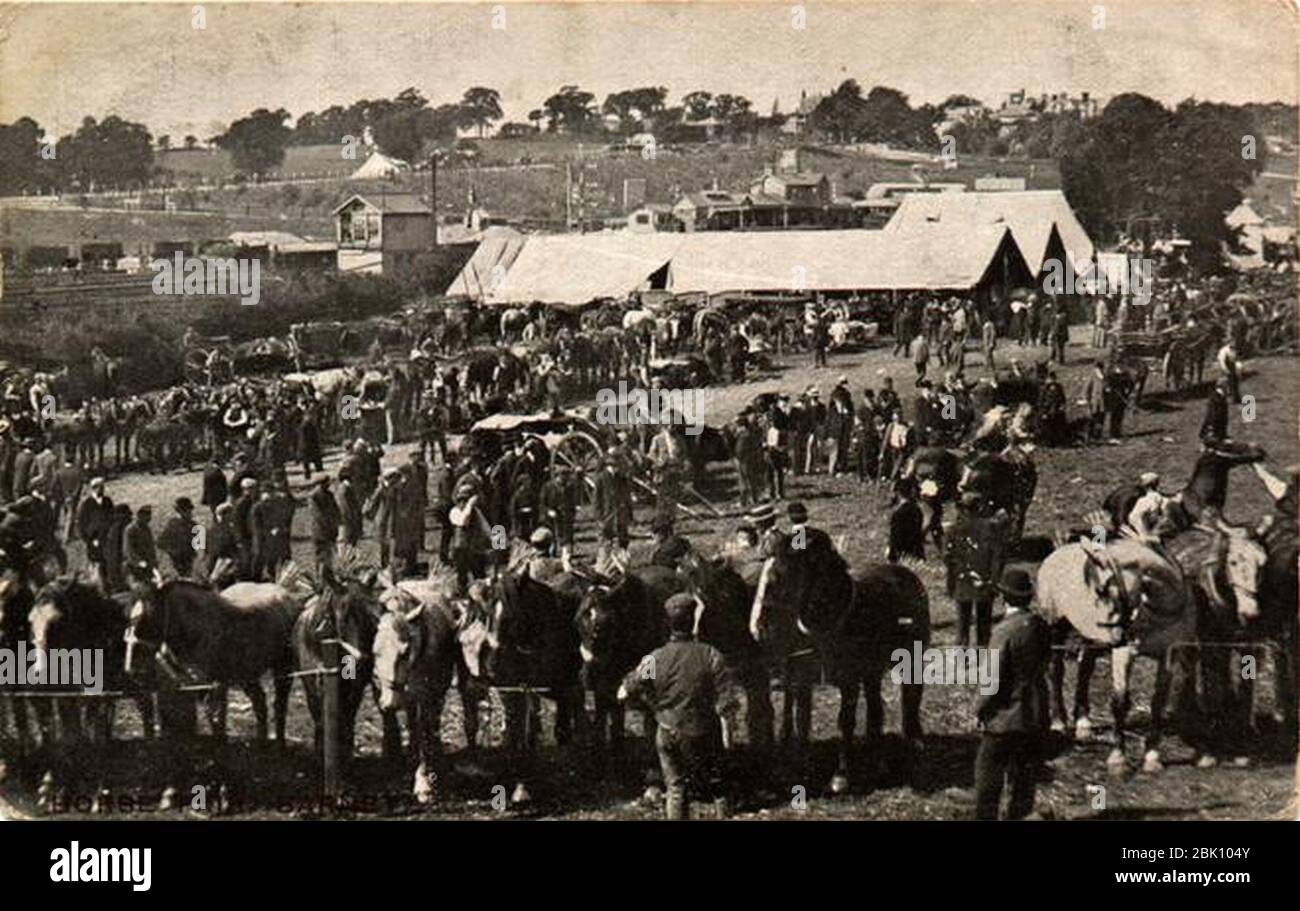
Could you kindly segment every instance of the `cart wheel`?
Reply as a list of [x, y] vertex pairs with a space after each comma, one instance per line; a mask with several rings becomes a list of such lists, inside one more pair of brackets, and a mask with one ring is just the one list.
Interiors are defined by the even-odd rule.
[[[579, 431], [573, 431], [560, 438], [551, 453], [551, 467], [563, 465], [572, 469], [585, 479], [595, 475], [599, 470], [604, 451], [602, 446], [592, 435]], [[583, 503], [590, 503], [595, 492], [589, 484], [583, 483], [581, 497]]]

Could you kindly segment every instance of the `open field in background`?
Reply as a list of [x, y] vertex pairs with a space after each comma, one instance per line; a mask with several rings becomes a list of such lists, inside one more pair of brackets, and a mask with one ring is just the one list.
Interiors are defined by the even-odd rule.
[[[929, 686], [923, 704], [926, 746], [910, 776], [899, 761], [901, 743], [892, 735], [871, 754], [859, 749], [854, 792], [847, 797], [828, 797], [837, 695], [819, 687], [814, 714], [814, 749], [807, 767], [782, 762], [772, 771], [776, 797], [761, 805], [742, 805], [738, 815], [778, 818], [956, 819], [972, 816], [975, 691], [973, 687]], [[1192, 767], [1190, 749], [1173, 737], [1165, 743], [1166, 772], [1113, 778], [1106, 773], [1107, 742], [1061, 747], [1050, 765], [1051, 780], [1039, 787], [1039, 807], [1060, 818], [1272, 818], [1293, 798], [1293, 769], [1273, 758], [1249, 769]], [[312, 729], [299, 689], [291, 700], [288, 758], [252, 744], [252, 712], [242, 695], [231, 696], [231, 745], [218, 756], [205, 743], [190, 773], [164, 769], [157, 746], [132, 740], [86, 765], [85, 780], [66, 784], [75, 793], [91, 793], [102, 775], [116, 792], [133, 793], [154, 806], [167, 770], [184, 798], [192, 784], [229, 783], [231, 795], [260, 796], [273, 808], [246, 814], [273, 819], [294, 815], [292, 806], [274, 809], [279, 797], [310, 804], [316, 793], [317, 763], [310, 750]], [[1126, 420], [1127, 437], [1120, 446], [1037, 451], [1039, 490], [1028, 517], [1026, 534], [1051, 536], [1055, 528], [1075, 525], [1112, 487], [1148, 469], [1161, 472], [1165, 490], [1178, 489], [1192, 470], [1204, 395], [1163, 396], [1155, 379], [1148, 409]], [[614, 768], [586, 748], [557, 749], [551, 741], [548, 707], [540, 772], [532, 787], [536, 816], [574, 819], [638, 819], [656, 817], [658, 810], [635, 803], [642, 786], [637, 768]], [[829, 368], [813, 368], [807, 355], [789, 356], [778, 374], [708, 391], [703, 419], [714, 425], [727, 421], [758, 393], [778, 389], [795, 392], [814, 382], [825, 394], [843, 372], [856, 396], [887, 373], [910, 401], [913, 371], [907, 358], [890, 358], [887, 347], [832, 356]], [[839, 538], [855, 568], [884, 557], [888, 495], [847, 477], [790, 479], [787, 494], [808, 504], [812, 523]], [[1257, 420], [1246, 425], [1234, 414], [1233, 435], [1263, 445], [1275, 470], [1298, 460], [1296, 422], [1300, 399], [1300, 360], [1274, 357], [1248, 363], [1243, 389], [1257, 397]], [[498, 750], [465, 755], [455, 695], [449, 699], [442, 730], [453, 754], [435, 803], [419, 812], [429, 818], [490, 817], [493, 786], [513, 787], [516, 770], [505, 768]], [[362, 795], [408, 794], [411, 775], [384, 770], [378, 759], [380, 730], [377, 712], [369, 699], [360, 711], [355, 792]], [[165, 521], [174, 497], [199, 493], [199, 474], [190, 472], [165, 475], [131, 475], [110, 480], [109, 492], [118, 502], [154, 504], [157, 525]], [[954, 642], [956, 618], [944, 591], [943, 569], [933, 552], [917, 570], [929, 593], [937, 646]], [[1247, 468], [1232, 476], [1226, 516], [1237, 522], [1253, 522], [1271, 507], [1265, 491]], [[741, 516], [731, 494], [731, 469], [718, 467], [719, 482], [729, 493], [717, 503], [734, 518], [718, 522], [683, 521], [679, 528], [704, 549], [721, 545]], [[1085, 347], [1086, 328], [1077, 327], [1061, 377], [1072, 398], [1094, 352]], [[1145, 732], [1154, 672], [1151, 662], [1139, 661], [1134, 676], [1133, 730]], [[1109, 733], [1109, 667], [1104, 659], [1092, 683], [1093, 716], [1103, 737]], [[42, 769], [33, 764], [17, 782], [12, 774], [4, 793], [27, 807]], [[295, 516], [295, 558], [311, 566], [306, 508]], [[1263, 660], [1256, 704], [1271, 706], [1271, 667]], [[897, 690], [887, 685], [886, 731], [898, 730]], [[122, 734], [136, 736], [135, 706], [124, 702], [118, 716]], [[1046, 356], [1045, 350], [1010, 347], [998, 353], [1027, 361]], [[578, 549], [586, 554], [595, 549], [595, 529], [584, 520]], [[1106, 811], [1093, 810], [1089, 785], [1106, 787]], [[807, 810], [790, 807], [791, 787], [807, 788]], [[977, 377], [986, 371], [978, 354], [968, 356], [967, 373]], [[1141, 760], [1138, 741], [1125, 744], [1132, 770]], [[386, 464], [405, 459], [409, 444], [387, 452]], [[742, 751], [734, 758], [742, 768], [753, 760]], [[299, 477], [293, 478], [299, 497], [308, 494]], [[332, 453], [326, 469], [337, 470], [338, 453]], [[73, 563], [81, 563], [80, 545], [73, 547]], [[630, 717], [631, 730], [640, 730], [639, 716]]]
[[[464, 214], [472, 187], [478, 205], [509, 217], [562, 223], [565, 216], [565, 162], [584, 174], [586, 217], [611, 217], [622, 214], [623, 180], [645, 178], [647, 201], [672, 204], [684, 193], [710, 188], [715, 178], [722, 189], [742, 189], [779, 159], [782, 146], [713, 144], [663, 151], [651, 161], [634, 154], [608, 155], [602, 142], [579, 143], [562, 137], [514, 140], [489, 139], [478, 142], [482, 155], [476, 166], [450, 165], [438, 169], [439, 215]], [[336, 175], [360, 166], [366, 154], [353, 161], [341, 159], [338, 146], [290, 147], [280, 170], [268, 176], [271, 185], [249, 184], [212, 189], [177, 190], [172, 195], [182, 207], [225, 212], [232, 216], [288, 214], [300, 220], [324, 216], [351, 193], [429, 192], [428, 173], [406, 174], [394, 180], [356, 181]], [[911, 163], [881, 160], [858, 152], [828, 147], [804, 147], [801, 168], [825, 172], [841, 194], [864, 192], [876, 182], [912, 182], [914, 173]], [[1055, 161], [1004, 160], [972, 156], [960, 158], [958, 168], [947, 170], [933, 163], [924, 167], [929, 180], [972, 183], [974, 178], [990, 174], [1025, 177], [1030, 189], [1053, 189], [1061, 185]], [[210, 169], [194, 174], [206, 184], [231, 172], [220, 170], [226, 153], [201, 151], [162, 153], [166, 156], [198, 160]], [[278, 182], [283, 175], [307, 175], [311, 179], [293, 183]], [[491, 167], [490, 179], [480, 172]]]

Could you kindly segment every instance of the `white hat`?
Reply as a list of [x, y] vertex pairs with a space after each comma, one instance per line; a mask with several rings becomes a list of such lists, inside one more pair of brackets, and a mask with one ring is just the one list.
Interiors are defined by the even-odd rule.
[[1139, 478], [1139, 483], [1145, 487], [1152, 487], [1158, 485], [1161, 476], [1154, 472], [1148, 471], [1142, 473]]

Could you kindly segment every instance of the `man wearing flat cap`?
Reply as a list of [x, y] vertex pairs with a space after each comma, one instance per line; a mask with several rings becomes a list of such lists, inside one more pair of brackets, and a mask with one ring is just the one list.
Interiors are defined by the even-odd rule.
[[653, 542], [650, 564], [676, 570], [679, 560], [692, 549], [689, 541], [675, 532], [675, 525], [671, 517], [659, 516], [652, 525]]
[[1004, 569], [997, 589], [1006, 603], [1006, 614], [994, 631], [989, 651], [997, 656], [994, 690], [981, 696], [976, 712], [981, 737], [975, 764], [976, 819], [997, 820], [1003, 788], [1009, 786], [1010, 796], [1006, 819], [1022, 819], [1032, 813], [1043, 742], [1049, 722], [1047, 687], [1045, 673], [1051, 650], [1048, 622], [1030, 608], [1035, 588], [1027, 570], [1014, 566]]
[[654, 713], [657, 722], [656, 745], [666, 789], [665, 818], [672, 820], [688, 820], [691, 791], [702, 792], [714, 801], [720, 817], [727, 813], [722, 770], [723, 754], [723, 733], [720, 718], [731, 718], [739, 707], [736, 682], [718, 649], [694, 639], [696, 603], [693, 596], [681, 592], [669, 598], [665, 605], [671, 640], [645, 657], [620, 686], [618, 698], [642, 703]]

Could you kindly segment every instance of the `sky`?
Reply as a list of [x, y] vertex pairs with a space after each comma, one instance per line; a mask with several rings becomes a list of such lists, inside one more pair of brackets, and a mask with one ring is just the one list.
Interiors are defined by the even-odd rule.
[[154, 134], [211, 136], [256, 107], [284, 107], [294, 115], [364, 98], [390, 97], [413, 85], [436, 104], [456, 100], [468, 86], [486, 85], [500, 91], [507, 119], [519, 121], [562, 85], [575, 84], [603, 99], [609, 92], [646, 85], [666, 85], [671, 102], [696, 89], [745, 95], [761, 113], [794, 107], [801, 91], [827, 91], [845, 79], [900, 89], [917, 105], [964, 92], [996, 105], [1007, 92], [1023, 88], [1032, 94], [1088, 91], [1101, 99], [1134, 90], [1171, 104], [1188, 97], [1235, 103], [1297, 99], [1297, 0], [922, 0], [796, 4], [758, 1], [745, 3], [534, 2], [514, 4], [206, 3], [198, 29], [195, 4], [0, 4], [0, 123], [31, 115], [52, 134], [68, 133], [85, 117], [113, 114], [146, 124]]

